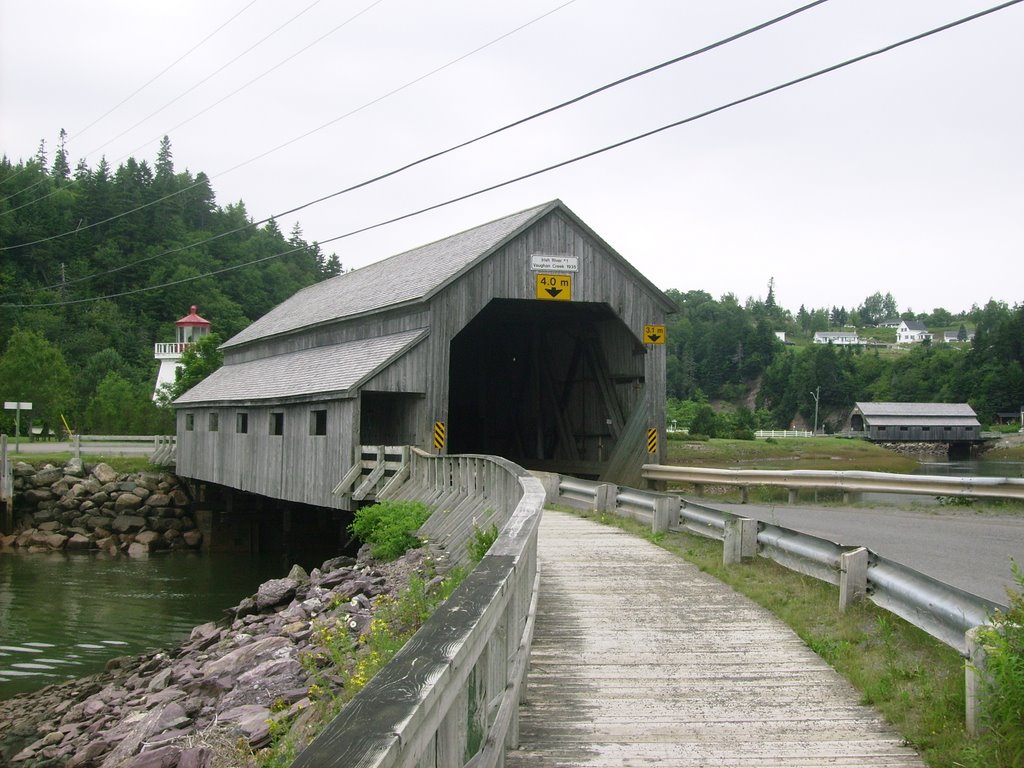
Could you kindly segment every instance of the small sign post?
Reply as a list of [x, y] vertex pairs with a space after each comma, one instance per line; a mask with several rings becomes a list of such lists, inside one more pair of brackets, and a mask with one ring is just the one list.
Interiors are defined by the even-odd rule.
[[16, 414], [15, 445], [15, 452], [17, 452], [20, 444], [19, 436], [20, 434], [20, 412], [23, 410], [31, 410], [34, 405], [30, 402], [16, 402], [6, 401], [4, 405], [5, 410], [15, 410]]

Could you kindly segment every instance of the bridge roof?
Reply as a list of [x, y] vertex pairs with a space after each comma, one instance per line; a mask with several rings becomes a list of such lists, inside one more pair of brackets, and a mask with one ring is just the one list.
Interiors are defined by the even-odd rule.
[[919, 403], [877, 402], [856, 402], [854, 413], [860, 412], [867, 422], [876, 425], [979, 425], [976, 414], [968, 403]]
[[177, 406], [215, 402], [244, 402], [266, 400], [281, 400], [327, 394], [343, 397], [426, 337], [429, 329], [421, 328], [394, 334], [334, 345], [314, 348], [223, 366], [175, 401]]
[[675, 311], [674, 304], [653, 284], [587, 226], [558, 199], [507, 216], [385, 259], [305, 288], [286, 300], [223, 344], [225, 349], [307, 328], [374, 313], [378, 311], [427, 300], [551, 211], [560, 210], [635, 275], [637, 279], [664, 303], [667, 311]]
[[451, 281], [479, 259], [484, 257], [559, 203], [555, 201], [516, 213], [429, 244], [424, 245], [305, 288], [294, 295], [227, 341], [223, 346], [228, 348], [266, 337], [369, 313], [385, 308], [424, 299]]

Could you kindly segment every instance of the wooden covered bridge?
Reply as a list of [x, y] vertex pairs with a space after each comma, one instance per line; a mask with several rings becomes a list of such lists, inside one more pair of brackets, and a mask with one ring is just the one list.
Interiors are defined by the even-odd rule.
[[438, 453], [500, 454], [522, 466], [641, 486], [641, 464], [663, 459], [665, 380], [664, 321], [674, 304], [561, 202], [556, 200], [473, 228], [303, 289], [222, 345], [224, 366], [177, 400], [177, 473], [196, 483], [319, 508], [352, 510], [358, 503], [351, 495], [332, 492], [359, 460], [360, 445], [412, 445]]

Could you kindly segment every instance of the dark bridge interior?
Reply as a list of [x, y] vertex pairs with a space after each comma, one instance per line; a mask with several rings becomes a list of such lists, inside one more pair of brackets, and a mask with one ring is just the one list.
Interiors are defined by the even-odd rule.
[[500, 454], [525, 467], [597, 477], [607, 463], [643, 390], [645, 348], [606, 304], [495, 299], [451, 342], [448, 426], [448, 452]]

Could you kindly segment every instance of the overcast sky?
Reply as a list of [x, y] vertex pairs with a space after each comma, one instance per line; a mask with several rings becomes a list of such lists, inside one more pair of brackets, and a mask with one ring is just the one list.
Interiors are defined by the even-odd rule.
[[[207, 172], [221, 206], [241, 199], [256, 220], [288, 210], [792, 10], [799, 1], [521, 0], [514, 2], [378, 0], [341, 1], [200, 0], [0, 0], [0, 150], [13, 160], [30, 158], [45, 138], [51, 160], [63, 127], [72, 166], [83, 157], [93, 168], [103, 155], [115, 167], [129, 155], [153, 163], [162, 134], [171, 138], [176, 169]], [[1021, 303], [1024, 265], [1024, 2], [925, 40], [564, 168], [387, 227], [324, 245], [349, 269], [558, 197], [660, 288], [764, 298], [773, 277], [777, 302], [786, 308], [858, 305], [875, 291], [892, 292], [902, 310], [966, 309], [991, 299]], [[788, 21], [385, 181], [279, 218], [285, 235], [297, 221], [306, 239], [321, 241], [524, 174], [744, 97], [995, 5], [994, 0], [831, 0]], [[495, 44], [466, 55], [528, 23]]]

